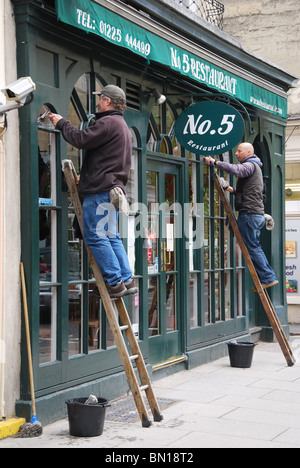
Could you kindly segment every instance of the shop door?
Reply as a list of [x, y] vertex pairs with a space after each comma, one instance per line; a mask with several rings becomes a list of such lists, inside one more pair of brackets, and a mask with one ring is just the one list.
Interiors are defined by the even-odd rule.
[[147, 173], [148, 234], [147, 247], [148, 273], [148, 313], [149, 347], [150, 362], [153, 364], [163, 362], [174, 356], [181, 355], [181, 328], [180, 305], [181, 296], [180, 292], [181, 270], [180, 253], [182, 246], [182, 236], [178, 236], [181, 220], [181, 209], [179, 185], [180, 169], [177, 165], [149, 162]]

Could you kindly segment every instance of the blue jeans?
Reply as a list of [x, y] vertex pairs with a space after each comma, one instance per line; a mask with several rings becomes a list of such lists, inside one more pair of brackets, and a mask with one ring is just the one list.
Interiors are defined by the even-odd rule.
[[276, 276], [265, 255], [260, 244], [260, 234], [265, 225], [265, 217], [262, 215], [249, 214], [245, 211], [239, 212], [238, 222], [238, 226], [243, 239], [258, 275], [261, 283], [264, 284], [269, 284], [277, 280]]
[[120, 281], [126, 282], [132, 278], [132, 272], [129, 263], [128, 257], [121, 239], [117, 230], [118, 213], [115, 208], [110, 202], [109, 192], [102, 192], [102, 193], [87, 195], [84, 200], [83, 207], [83, 227], [84, 231], [83, 235], [85, 243], [89, 246], [98, 265], [105, 281], [110, 285], [113, 286]]

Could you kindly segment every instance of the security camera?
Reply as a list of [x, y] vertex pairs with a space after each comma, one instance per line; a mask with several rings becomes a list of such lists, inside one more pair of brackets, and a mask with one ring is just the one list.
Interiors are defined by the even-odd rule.
[[[36, 87], [35, 83], [32, 81], [31, 77], [23, 77], [1, 90], [9, 101], [14, 101], [10, 104], [6, 105], [0, 104], [0, 115], [8, 111], [22, 107], [32, 102], [33, 98], [33, 91], [35, 91]], [[28, 96], [30, 96], [30, 100], [27, 101]]]

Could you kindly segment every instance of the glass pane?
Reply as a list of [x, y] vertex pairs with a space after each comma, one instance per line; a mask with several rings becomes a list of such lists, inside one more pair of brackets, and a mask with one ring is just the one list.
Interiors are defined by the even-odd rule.
[[[140, 307], [139, 309], [140, 302], [139, 291], [138, 294], [134, 296], [128, 296], [128, 304], [127, 308], [128, 312], [131, 322], [134, 333], [137, 339], [139, 339], [139, 313]], [[135, 279], [135, 283], [139, 290], [139, 281]]]
[[[79, 174], [81, 166], [81, 150], [78, 149], [68, 143], [67, 146], [67, 159], [72, 160], [73, 163], [76, 171]], [[67, 119], [70, 121], [75, 128], [80, 128], [81, 122], [81, 120], [71, 100], [70, 102]]]
[[300, 200], [300, 164], [298, 163], [287, 163], [286, 166], [286, 183], [285, 188], [286, 192], [286, 201]]
[[49, 133], [39, 131], [38, 136], [39, 147], [38, 148], [39, 170], [39, 197], [45, 199], [52, 199], [51, 184], [51, 169], [50, 165], [51, 165], [50, 159], [49, 148]]
[[167, 102], [166, 107], [166, 133], [171, 137], [173, 136], [173, 132], [176, 121], [176, 119], [171, 108]]
[[204, 165], [203, 170], [203, 194], [204, 208], [204, 212], [205, 216], [210, 216], [210, 184], [209, 167], [206, 165]]
[[226, 274], [225, 272], [225, 319], [227, 320], [231, 319], [231, 272], [227, 272]]
[[190, 163], [189, 166], [189, 191], [190, 215], [194, 214], [194, 208], [197, 201], [197, 185], [196, 168], [196, 164]]
[[[57, 322], [56, 318], [57, 306], [57, 289], [49, 284], [57, 282], [57, 215], [55, 210], [46, 209], [49, 206], [54, 207], [56, 203], [56, 167], [55, 136], [50, 132], [38, 130], [38, 152], [39, 174], [39, 253], [40, 274], [39, 276], [40, 282], [40, 328], [39, 332], [40, 340], [40, 363], [52, 362], [56, 360], [56, 352], [57, 348], [56, 341], [56, 332]], [[46, 124], [42, 126], [46, 129]]]
[[237, 272], [236, 283], [237, 281], [237, 287], [236, 285], [237, 291], [237, 316], [241, 316], [244, 315], [243, 308], [243, 284], [243, 270], [242, 272], [241, 270]]
[[176, 208], [174, 204], [176, 203], [176, 176], [169, 174], [165, 174], [165, 193], [166, 213], [166, 217], [165, 236], [166, 240], [164, 257], [164, 263], [167, 271], [176, 271], [176, 228], [175, 224], [176, 216]]
[[91, 91], [90, 88], [90, 75], [88, 74], [83, 74], [79, 79], [75, 85], [75, 89], [82, 105], [84, 109], [84, 111], [86, 115], [90, 114], [91, 105], [90, 102]]
[[204, 266], [206, 270], [210, 269], [210, 221], [209, 219], [205, 219], [204, 222], [204, 258], [205, 266]]
[[40, 236], [40, 256], [39, 260], [40, 266], [40, 281], [45, 282], [53, 282], [52, 275], [53, 270], [52, 265], [52, 258], [53, 254], [52, 249], [52, 235], [51, 222], [53, 213], [49, 210], [42, 210], [42, 208], [39, 212]]
[[57, 292], [56, 288], [40, 288], [40, 318], [39, 341], [39, 360], [40, 364], [56, 361], [56, 319], [57, 297]]
[[81, 347], [82, 319], [82, 285], [69, 285], [69, 356], [80, 355], [82, 351]]
[[158, 187], [157, 183], [158, 175], [156, 172], [148, 171], [147, 174], [147, 198], [148, 212], [157, 211], [157, 207], [155, 205], [154, 210], [151, 205], [154, 204], [156, 205], [158, 202]]
[[190, 327], [195, 329], [198, 325], [198, 282], [197, 275], [190, 275]]
[[155, 105], [153, 109], [153, 116], [157, 127], [160, 134], [164, 133], [163, 132], [163, 125], [162, 110], [162, 106], [160, 105]]
[[159, 278], [154, 276], [148, 278], [148, 316], [149, 332], [149, 336], [155, 336], [159, 334], [159, 288], [158, 290], [159, 284]]
[[115, 347], [115, 343], [112, 331], [110, 327], [110, 325], [107, 318], [106, 319], [106, 349], [107, 349]]
[[215, 269], [217, 269], [221, 268], [221, 258], [220, 260], [221, 252], [221, 248], [220, 229], [220, 220], [215, 220], [215, 224], [214, 243], [214, 253]]
[[211, 309], [210, 284], [210, 274], [206, 273], [204, 275], [204, 306], [205, 320], [205, 324], [210, 324], [211, 322]]
[[148, 242], [147, 256], [148, 264], [148, 274], [154, 274], [158, 273], [159, 265], [159, 215], [151, 214], [148, 217], [148, 237], [149, 235]]
[[79, 229], [74, 221], [75, 215], [72, 208], [70, 206], [68, 216], [68, 273], [69, 281], [77, 281], [81, 279], [81, 275], [82, 267], [81, 269], [82, 261], [82, 243], [78, 237], [79, 233]]
[[175, 219], [174, 217], [170, 217], [166, 222], [166, 237], [165, 250], [164, 257], [165, 255], [164, 261], [165, 267], [167, 271], [176, 271], [176, 250], [175, 227]]
[[221, 277], [220, 273], [216, 273], [215, 276], [215, 320], [216, 322], [221, 320]]
[[167, 332], [173, 331], [177, 329], [177, 320], [176, 297], [176, 275], [172, 274], [174, 275], [168, 275], [166, 278], [166, 303], [167, 325]]
[[176, 180], [175, 175], [169, 174], [165, 174], [165, 202], [169, 207], [173, 205], [176, 201], [176, 186], [175, 182]]
[[127, 187], [127, 197], [129, 205], [131, 205], [138, 202], [138, 151], [134, 150], [133, 152], [130, 172]]
[[88, 332], [89, 352], [101, 349], [101, 300], [99, 295], [94, 294], [94, 290], [96, 286], [96, 283], [89, 283], [89, 313]]
[[147, 172], [147, 193], [148, 215], [148, 240], [146, 240], [147, 244], [148, 272], [150, 274], [154, 274], [158, 273], [159, 251], [159, 225], [158, 202], [158, 174], [154, 172]]

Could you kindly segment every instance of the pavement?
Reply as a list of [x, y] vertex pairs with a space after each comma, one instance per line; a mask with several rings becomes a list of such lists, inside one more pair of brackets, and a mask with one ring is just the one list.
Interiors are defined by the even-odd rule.
[[163, 403], [164, 407], [162, 411], [164, 418], [163, 422], [153, 424], [150, 428], [142, 428], [134, 406], [132, 397], [126, 397], [110, 403], [113, 405], [107, 411], [103, 435], [91, 438], [79, 438], [70, 436], [68, 420], [64, 419], [43, 428], [43, 436], [31, 439], [20, 439], [9, 437], [0, 441], [0, 448], [100, 448], [108, 450], [100, 453], [135, 453], [135, 449], [147, 448], [159, 452], [176, 450], [189, 449], [189, 453], [198, 448], [300, 448], [300, 335], [291, 337], [290, 343], [297, 361], [294, 367], [288, 368], [278, 343], [259, 343], [255, 349], [253, 363], [250, 369], [231, 368], [228, 357], [213, 362], [188, 371], [183, 371], [153, 382], [153, 386], [157, 399]]

